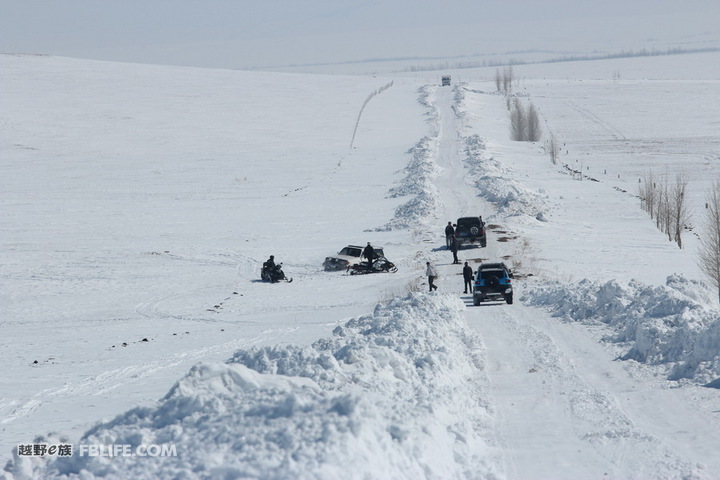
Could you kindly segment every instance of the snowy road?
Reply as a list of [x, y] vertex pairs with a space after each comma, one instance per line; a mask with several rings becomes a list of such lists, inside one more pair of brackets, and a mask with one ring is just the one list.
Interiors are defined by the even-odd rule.
[[[717, 405], [716, 397], [703, 388], [674, 389], [650, 373], [643, 375], [617, 359], [621, 349], [601, 342], [601, 337], [612, 332], [603, 328], [564, 322], [540, 308], [522, 305], [522, 301], [507, 306], [504, 302], [491, 302], [474, 308], [471, 295], [463, 296], [468, 325], [479, 333], [485, 346], [485, 363], [496, 414], [496, 429], [508, 479], [647, 478], [717, 478], [720, 462], [717, 447], [720, 443], [720, 423], [709, 405]], [[478, 210], [486, 218], [496, 213], [494, 206], [478, 197], [478, 191], [467, 182], [468, 173], [463, 164], [463, 144], [460, 122], [453, 112], [451, 90], [438, 88], [437, 106], [440, 135], [438, 163], [444, 173], [436, 181], [448, 218], [454, 218], [470, 209]], [[478, 256], [495, 262], [509, 247], [498, 242], [496, 234], [489, 230], [490, 240], [486, 249], [460, 251], [461, 262]], [[453, 278], [453, 267], [445, 265], [440, 268], [460, 292], [460, 281]], [[532, 280], [515, 280], [515, 296], [521, 300], [523, 286]]]
[[[470, 326], [479, 331], [487, 350], [487, 370], [497, 411], [497, 428], [504, 450], [508, 479], [538, 478], [687, 478], [693, 471], [703, 478], [713, 478], [720, 465], [716, 450], [720, 437], [717, 422], [707, 423], [711, 412], [686, 390], [670, 389], [655, 378], [632, 376], [614, 356], [614, 352], [589, 334], [587, 327], [564, 323], [536, 308], [516, 304], [511, 307], [500, 304], [468, 309], [466, 315]], [[700, 395], [707, 392], [690, 388], [693, 393]]]

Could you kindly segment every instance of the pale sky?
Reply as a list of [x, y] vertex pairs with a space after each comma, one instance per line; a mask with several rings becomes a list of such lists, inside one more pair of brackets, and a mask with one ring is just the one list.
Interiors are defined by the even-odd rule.
[[611, 54], [626, 49], [682, 47], [687, 48], [720, 47], [720, 0], [513, 0], [308, 0], [0, 0], [0, 53], [38, 53], [82, 58], [209, 67], [236, 68], [271, 67], [284, 65], [330, 63], [376, 59], [444, 57], [534, 49], [550, 50], [565, 53], [590, 53], [593, 49]]

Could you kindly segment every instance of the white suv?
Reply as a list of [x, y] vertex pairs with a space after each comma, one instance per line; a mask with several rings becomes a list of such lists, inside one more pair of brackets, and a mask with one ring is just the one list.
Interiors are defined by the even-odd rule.
[[[322, 267], [327, 271], [345, 270], [351, 266], [356, 265], [363, 261], [362, 254], [364, 247], [352, 245], [349, 245], [345, 247], [335, 256], [326, 257]], [[384, 257], [383, 247], [373, 247], [376, 258], [380, 257]]]

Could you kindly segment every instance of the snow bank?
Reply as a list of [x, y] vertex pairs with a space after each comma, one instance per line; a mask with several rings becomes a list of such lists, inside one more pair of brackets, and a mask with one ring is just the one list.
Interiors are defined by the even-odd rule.
[[278, 346], [239, 351], [225, 364], [198, 364], [153, 408], [136, 408], [85, 433], [79, 444], [122, 445], [156, 444], [176, 446], [177, 457], [136, 458], [75, 456], [32, 465], [26, 456], [9, 462], [6, 477], [18, 479], [27, 477], [154, 479], [159, 478], [359, 478], [488, 478], [497, 475], [488, 444], [492, 433], [492, 413], [488, 404], [480, 341], [462, 318], [463, 303], [455, 297], [430, 294], [414, 294], [377, 306], [373, 314], [353, 319], [310, 347]]
[[479, 135], [472, 135], [466, 138], [466, 155], [465, 162], [476, 186], [482, 196], [497, 205], [499, 213], [506, 216], [527, 215], [537, 218], [541, 217], [547, 208], [544, 198], [539, 194], [529, 189], [519, 182], [511, 178], [511, 174], [501, 162], [487, 153], [485, 143]]
[[[439, 146], [439, 116], [435, 103], [436, 88], [432, 86], [424, 86], [419, 91], [419, 102], [426, 107], [432, 134], [423, 138], [407, 152], [413, 156], [403, 171], [405, 175], [398, 185], [390, 189], [389, 196], [393, 198], [410, 195], [414, 195], [411, 199], [397, 208], [394, 217], [385, 225], [376, 229], [380, 231], [410, 228], [416, 228], [434, 220], [443, 201], [433, 180], [443, 172], [436, 162]], [[529, 189], [519, 182], [512, 179], [512, 174], [499, 160], [488, 154], [484, 140], [476, 134], [465, 138], [465, 164], [480, 195], [497, 205], [499, 214], [507, 216], [527, 215], [542, 221], [548, 221], [543, 213], [547, 207], [543, 196]], [[453, 110], [458, 117], [465, 115], [466, 107], [464, 93], [465, 87], [459, 86], [454, 89], [455, 94], [453, 106]]]
[[[531, 190], [512, 178], [513, 173], [500, 161], [488, 153], [484, 139], [476, 134], [465, 137], [465, 164], [473, 181], [481, 196], [497, 205], [498, 213], [506, 216], [523, 215], [528, 215], [545, 222], [543, 212], [548, 210], [543, 196]], [[465, 93], [469, 91], [475, 93], [488, 94], [482, 91], [470, 89], [465, 85], [459, 85], [454, 89], [455, 94], [453, 110], [460, 119], [467, 115], [468, 109]]]
[[571, 285], [558, 283], [547, 286], [537, 286], [526, 291], [522, 300], [531, 305], [550, 307], [554, 315], [577, 321], [599, 321], [612, 327], [615, 333], [605, 340], [628, 345], [629, 349], [622, 358], [652, 365], [663, 365], [667, 367], [669, 379], [674, 380], [686, 379], [692, 382], [720, 388], [720, 311], [713, 302], [707, 289], [702, 283], [690, 280], [678, 275], [668, 277], [664, 286], [650, 286], [635, 282], [623, 285], [614, 280], [603, 284], [586, 280]]
[[432, 98], [435, 91], [431, 86], [425, 86], [419, 89], [419, 102], [428, 108], [428, 115], [433, 126], [434, 133], [421, 139], [407, 153], [412, 156], [410, 161], [403, 171], [405, 175], [398, 185], [388, 190], [391, 198], [413, 195], [411, 199], [397, 208], [393, 218], [383, 227], [378, 228], [379, 231], [413, 228], [427, 224], [429, 220], [435, 218], [435, 213], [441, 203], [439, 192], [433, 181], [441, 172], [435, 161], [437, 156], [439, 140], [438, 135], [438, 114]]

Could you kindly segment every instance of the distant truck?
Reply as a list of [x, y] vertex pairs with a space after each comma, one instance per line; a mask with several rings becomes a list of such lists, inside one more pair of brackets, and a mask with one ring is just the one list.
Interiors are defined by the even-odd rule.
[[441, 86], [450, 86], [451, 84], [451, 76], [449, 75], [443, 75], [441, 79]]

